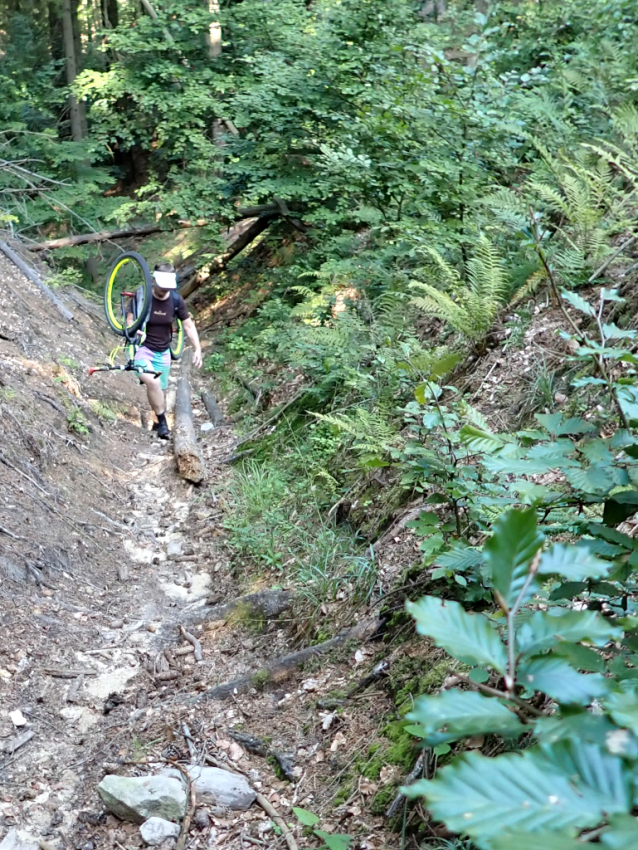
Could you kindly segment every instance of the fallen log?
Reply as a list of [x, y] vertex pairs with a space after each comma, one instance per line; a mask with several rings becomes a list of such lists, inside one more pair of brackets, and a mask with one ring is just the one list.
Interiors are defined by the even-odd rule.
[[197, 444], [191, 408], [189, 375], [192, 358], [192, 353], [190, 349], [183, 354], [181, 370], [178, 381], [175, 405], [175, 420], [173, 446], [178, 472], [183, 478], [194, 483], [200, 483], [204, 477], [204, 465], [200, 450]]
[[209, 607], [197, 608], [188, 614], [184, 614], [182, 622], [192, 625], [203, 623], [219, 622], [234, 617], [243, 621], [257, 624], [277, 619], [281, 615], [292, 608], [295, 597], [292, 592], [285, 590], [273, 590], [265, 589], [221, 603], [214, 596], [208, 600]]
[[180, 294], [186, 298], [210, 280], [214, 276], [224, 270], [230, 261], [246, 247], [254, 241], [269, 225], [278, 213], [267, 213], [258, 218], [236, 239], [228, 245], [227, 249], [197, 271], [180, 289]]
[[200, 395], [212, 423], [216, 427], [223, 423], [224, 417], [223, 413], [216, 400], [215, 396], [210, 391], [202, 391]]
[[198, 220], [194, 222], [182, 220], [166, 228], [158, 223], [154, 224], [106, 231], [99, 231], [54, 239], [27, 246], [29, 251], [37, 252], [100, 242], [129, 237], [144, 236], [165, 230], [170, 231], [194, 227], [201, 227], [210, 224], [205, 220]]
[[0, 752], [12, 754], [35, 736], [35, 731], [31, 730], [28, 730], [7, 740], [0, 741]]
[[208, 699], [223, 701], [232, 695], [244, 693], [252, 688], [261, 687], [270, 682], [278, 683], [284, 681], [292, 675], [296, 669], [310, 659], [323, 654], [342, 645], [350, 640], [361, 640], [371, 636], [375, 632], [378, 625], [378, 619], [365, 621], [352, 628], [346, 629], [335, 637], [324, 642], [287, 655], [247, 675], [212, 688], [188, 701], [192, 704]]
[[274, 205], [262, 205], [262, 207], [255, 207], [245, 208], [242, 212], [251, 214], [239, 219], [230, 227], [221, 234], [222, 245], [215, 245], [205, 244], [181, 260], [176, 267], [178, 286], [195, 274], [202, 265], [212, 256], [223, 250], [241, 236], [252, 224], [255, 218], [264, 213], [276, 214], [278, 208]]
[[25, 276], [40, 289], [43, 294], [54, 304], [62, 316], [69, 321], [73, 320], [73, 315], [52, 291], [42, 280], [35, 270], [29, 266], [10, 248], [4, 242], [0, 241], [0, 249], [14, 265], [22, 271]]
[[290, 782], [294, 782], [295, 777], [293, 772], [294, 766], [293, 758], [282, 753], [274, 749], [262, 739], [234, 730], [228, 730], [228, 736], [236, 741], [252, 754], [258, 755], [265, 758], [271, 756], [277, 763], [286, 779]]
[[200, 664], [203, 660], [202, 648], [201, 644], [194, 635], [186, 631], [182, 625], [180, 625], [179, 630], [183, 637], [190, 643], [194, 650], [194, 654], [195, 660]]
[[[162, 224], [157, 223], [135, 227], [126, 227], [118, 229], [98, 231], [53, 239], [25, 246], [30, 252], [37, 252], [100, 242], [130, 237], [146, 236], [162, 231], [171, 231], [189, 228], [202, 227], [213, 223], [202, 219], [194, 221], [180, 220], [176, 223], [171, 221], [168, 227]], [[278, 215], [280, 208], [276, 203], [271, 203], [236, 209], [235, 220], [240, 220], [265, 214]]]

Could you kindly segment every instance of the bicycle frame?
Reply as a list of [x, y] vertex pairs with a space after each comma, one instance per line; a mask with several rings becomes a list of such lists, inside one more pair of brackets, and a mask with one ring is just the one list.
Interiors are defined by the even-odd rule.
[[135, 364], [134, 360], [138, 345], [136, 341], [138, 334], [132, 335], [128, 331], [126, 318], [128, 313], [125, 299], [130, 298], [130, 310], [135, 320], [137, 317], [137, 306], [135, 293], [127, 292], [121, 292], [121, 309], [124, 320], [124, 333], [125, 343], [124, 347], [127, 355], [127, 361], [125, 365], [115, 365], [111, 364], [103, 366], [90, 368], [88, 374], [90, 376], [97, 372], [110, 371], [132, 371], [139, 375], [144, 374], [150, 374], [157, 378], [161, 377], [161, 373], [151, 369], [145, 369], [139, 365]]

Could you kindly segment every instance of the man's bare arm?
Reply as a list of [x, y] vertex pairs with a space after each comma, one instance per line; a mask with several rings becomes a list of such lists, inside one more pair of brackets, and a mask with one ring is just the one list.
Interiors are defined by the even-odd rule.
[[190, 318], [183, 321], [183, 325], [184, 331], [194, 350], [193, 353], [193, 364], [196, 368], [200, 368], [202, 364], [201, 346], [197, 330], [194, 321]]

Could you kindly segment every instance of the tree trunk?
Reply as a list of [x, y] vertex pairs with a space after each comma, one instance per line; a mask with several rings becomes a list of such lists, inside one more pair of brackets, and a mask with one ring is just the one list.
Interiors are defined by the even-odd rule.
[[102, 16], [104, 27], [107, 29], [115, 29], [119, 24], [119, 9], [117, 0], [102, 0]]
[[[75, 53], [75, 65], [76, 75], [80, 73], [82, 69], [82, 58], [83, 54], [81, 33], [78, 12], [80, 0], [71, 0], [71, 4], [73, 33]], [[78, 108], [83, 139], [88, 136], [88, 130], [86, 114], [86, 107], [84, 101], [78, 101]]]
[[204, 226], [209, 223], [203, 219], [195, 222], [182, 221], [165, 228], [157, 224], [138, 227], [131, 227], [120, 230], [104, 231], [82, 234], [50, 240], [40, 243], [34, 243], [25, 246], [27, 250], [36, 252], [84, 244], [96, 243], [120, 238], [144, 236], [161, 231], [167, 232], [178, 229]]
[[[77, 13], [77, 5], [71, 0], [62, 0], [62, 16], [67, 84], [72, 86], [77, 76], [77, 59], [76, 46], [74, 34], [73, 13]], [[69, 102], [72, 136], [74, 141], [81, 142], [84, 137], [82, 115], [80, 104], [74, 94], [70, 94]]]
[[[211, 19], [209, 26], [208, 31], [205, 35], [205, 42], [207, 47], [209, 59], [213, 60], [220, 56], [222, 52], [222, 39], [221, 26], [218, 20]], [[219, 0], [204, 0], [205, 3], [211, 16], [218, 16], [220, 11], [219, 6]]]
[[47, 5], [48, 15], [49, 39], [50, 53], [52, 60], [62, 60], [65, 56], [62, 20], [60, 13], [59, 4], [53, 0], [49, 0]]

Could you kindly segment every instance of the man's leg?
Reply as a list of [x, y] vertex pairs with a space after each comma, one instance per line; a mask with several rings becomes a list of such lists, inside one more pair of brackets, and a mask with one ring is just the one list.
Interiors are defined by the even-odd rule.
[[170, 370], [170, 350], [162, 353], [153, 352], [141, 347], [136, 353], [135, 362], [146, 369], [153, 369], [160, 377], [147, 373], [139, 374], [139, 381], [146, 386], [148, 400], [157, 418], [157, 427], [152, 427], [159, 437], [167, 440], [170, 432], [166, 421], [165, 410], [165, 390], [167, 389]]
[[141, 374], [140, 381], [146, 386], [148, 401], [155, 414], [158, 416], [165, 413], [165, 398], [164, 393], [161, 387], [160, 379], [148, 374]]

